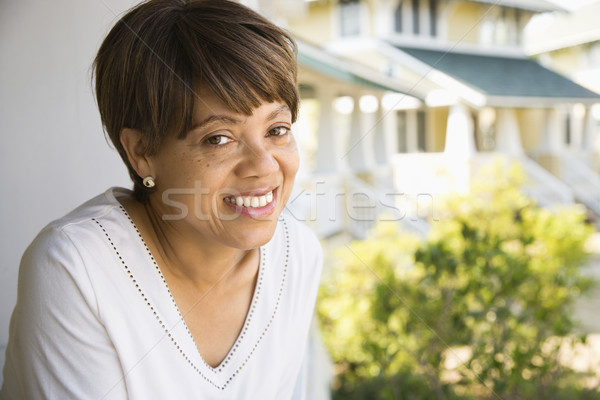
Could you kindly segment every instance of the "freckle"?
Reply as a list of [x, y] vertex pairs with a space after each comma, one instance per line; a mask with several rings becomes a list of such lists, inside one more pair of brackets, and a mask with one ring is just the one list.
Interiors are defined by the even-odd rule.
[[210, 167], [210, 163], [207, 163], [206, 166], [206, 168], [209, 168]]

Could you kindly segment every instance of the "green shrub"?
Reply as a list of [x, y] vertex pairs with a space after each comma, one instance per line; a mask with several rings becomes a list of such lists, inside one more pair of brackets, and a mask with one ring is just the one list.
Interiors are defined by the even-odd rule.
[[432, 234], [424, 241], [398, 230], [395, 222], [380, 222], [368, 238], [338, 249], [334, 263], [321, 288], [318, 311], [326, 344], [338, 370], [334, 396], [340, 399], [586, 399], [598, 398], [597, 392], [583, 388], [583, 378], [559, 363], [557, 355], [560, 344], [573, 330], [572, 306], [575, 299], [590, 286], [591, 282], [580, 275], [579, 269], [586, 261], [584, 243], [594, 230], [584, 222], [584, 212], [577, 207], [562, 208], [551, 211], [538, 207], [518, 189], [523, 182], [517, 167], [507, 174], [495, 167], [468, 196], [451, 197], [436, 211], [441, 212], [439, 220], [432, 223]]

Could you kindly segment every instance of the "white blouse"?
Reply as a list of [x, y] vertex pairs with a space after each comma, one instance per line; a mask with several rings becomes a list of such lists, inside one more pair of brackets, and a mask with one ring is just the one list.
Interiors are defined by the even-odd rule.
[[305, 395], [305, 373], [302, 368], [322, 264], [321, 246], [310, 230], [289, 216], [282, 216], [272, 240], [260, 249], [260, 264], [257, 282], [250, 308], [240, 335], [220, 366], [213, 368], [203, 360], [157, 264], [136, 227], [116, 198], [126, 193], [126, 189], [110, 189], [42, 230], [24, 254], [20, 270], [17, 305], [12, 315], [1, 399], [302, 399]]

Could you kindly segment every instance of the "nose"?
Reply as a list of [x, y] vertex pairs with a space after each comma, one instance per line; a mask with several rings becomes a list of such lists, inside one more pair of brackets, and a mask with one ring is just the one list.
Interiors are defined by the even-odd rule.
[[242, 158], [237, 167], [237, 174], [241, 177], [265, 177], [274, 173], [279, 169], [279, 165], [273, 153], [265, 143], [244, 143]]

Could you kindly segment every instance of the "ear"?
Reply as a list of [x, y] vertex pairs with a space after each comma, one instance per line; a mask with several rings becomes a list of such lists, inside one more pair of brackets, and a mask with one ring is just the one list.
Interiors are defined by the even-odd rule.
[[120, 141], [127, 155], [129, 162], [133, 168], [141, 178], [145, 178], [147, 176], [151, 176], [155, 177], [151, 161], [146, 153], [146, 144], [142, 134], [139, 130], [127, 128], [123, 128], [120, 134]]

